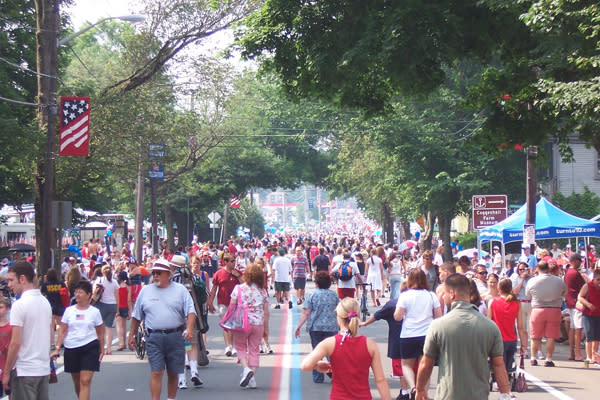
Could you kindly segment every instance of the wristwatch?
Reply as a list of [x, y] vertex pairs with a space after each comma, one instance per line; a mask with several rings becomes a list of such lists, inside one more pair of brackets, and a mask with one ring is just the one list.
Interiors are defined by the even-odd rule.
[[498, 400], [511, 400], [513, 398], [510, 393], [500, 393], [498, 397]]

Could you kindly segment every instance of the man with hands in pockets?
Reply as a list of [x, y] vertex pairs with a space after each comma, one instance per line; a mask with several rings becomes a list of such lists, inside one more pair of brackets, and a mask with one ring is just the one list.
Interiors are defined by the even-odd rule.
[[184, 339], [191, 342], [196, 315], [193, 300], [187, 289], [183, 285], [170, 281], [171, 271], [168, 260], [158, 259], [152, 267], [153, 285], [144, 286], [138, 296], [132, 315], [129, 339], [129, 347], [133, 350], [135, 343], [135, 333], [139, 327], [140, 321], [144, 320], [148, 335], [146, 339], [146, 348], [151, 369], [150, 388], [152, 400], [159, 400], [162, 388], [162, 379], [166, 365], [168, 380], [167, 396], [169, 400], [174, 400], [178, 389], [178, 375], [184, 371], [185, 365], [185, 350]]

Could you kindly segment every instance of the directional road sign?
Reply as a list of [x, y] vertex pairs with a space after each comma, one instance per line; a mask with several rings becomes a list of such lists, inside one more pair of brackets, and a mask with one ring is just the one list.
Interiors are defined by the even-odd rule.
[[472, 197], [472, 209], [473, 229], [482, 229], [494, 225], [507, 217], [507, 211], [508, 203], [506, 195], [476, 195]]

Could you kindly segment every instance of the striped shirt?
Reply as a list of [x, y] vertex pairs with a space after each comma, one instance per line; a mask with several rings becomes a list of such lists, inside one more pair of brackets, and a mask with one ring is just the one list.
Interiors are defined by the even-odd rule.
[[295, 257], [291, 259], [292, 269], [292, 275], [293, 279], [300, 278], [306, 278], [307, 269], [308, 261], [306, 257], [302, 256], [303, 257]]

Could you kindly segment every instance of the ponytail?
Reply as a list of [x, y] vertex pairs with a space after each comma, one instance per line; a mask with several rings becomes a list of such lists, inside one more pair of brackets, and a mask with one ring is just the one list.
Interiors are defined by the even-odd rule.
[[346, 297], [340, 301], [336, 308], [336, 312], [338, 316], [346, 321], [348, 330], [347, 331], [344, 336], [350, 336], [354, 337], [357, 336], [360, 321], [358, 311], [359, 313], [359, 304], [354, 298]]
[[500, 280], [498, 284], [498, 288], [501, 293], [506, 295], [506, 301], [509, 302], [517, 301], [516, 295], [512, 293], [512, 281], [508, 278], [504, 278]]

